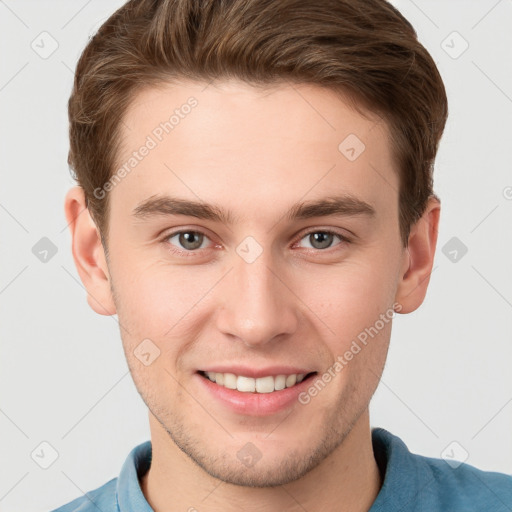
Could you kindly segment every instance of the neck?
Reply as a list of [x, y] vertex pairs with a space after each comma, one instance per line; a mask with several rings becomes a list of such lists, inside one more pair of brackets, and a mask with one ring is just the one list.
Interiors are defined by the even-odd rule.
[[227, 512], [243, 510], [249, 512], [281, 512], [337, 510], [341, 512], [367, 512], [375, 501], [382, 484], [379, 470], [374, 457], [372, 444], [368, 410], [366, 410], [340, 445], [316, 467], [300, 479], [282, 486], [265, 488], [243, 487], [223, 482], [209, 475], [178, 448], [157, 420], [150, 414], [150, 421], [152, 448], [152, 460], [150, 469], [141, 479], [141, 488], [148, 502], [155, 512], [171, 512], [187, 510], [205, 512]]

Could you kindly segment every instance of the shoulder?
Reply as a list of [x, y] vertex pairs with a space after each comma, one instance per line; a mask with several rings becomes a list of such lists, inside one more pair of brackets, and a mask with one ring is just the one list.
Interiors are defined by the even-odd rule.
[[117, 476], [116, 477], [96, 489], [92, 490], [64, 505], [52, 511], [53, 512], [96, 512], [100, 510], [103, 512], [118, 512], [116, 493]]
[[512, 476], [502, 473], [481, 470], [471, 465], [452, 460], [422, 456], [411, 452], [400, 438], [381, 428], [377, 428], [372, 431], [375, 458], [384, 477], [382, 488], [371, 511], [378, 512], [397, 509], [422, 512], [443, 510], [471, 512], [512, 512]]
[[468, 464], [463, 463], [452, 466], [442, 459], [432, 458], [417, 455], [413, 455], [417, 460], [430, 468], [432, 476], [432, 484], [428, 486], [435, 495], [440, 504], [444, 506], [459, 506], [457, 510], [478, 511], [483, 510], [497, 512], [512, 510], [512, 476], [502, 473], [481, 470]]

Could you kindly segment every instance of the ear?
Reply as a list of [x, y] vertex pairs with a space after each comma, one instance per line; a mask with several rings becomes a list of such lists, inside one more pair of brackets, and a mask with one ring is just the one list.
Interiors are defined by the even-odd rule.
[[417, 309], [424, 301], [431, 275], [437, 241], [440, 213], [440, 202], [436, 197], [430, 197], [426, 209], [423, 215], [411, 228], [407, 247], [404, 253], [404, 260], [396, 293], [395, 301], [401, 305], [400, 313], [409, 313]]
[[81, 280], [87, 290], [87, 300], [90, 307], [100, 315], [112, 315], [116, 313], [115, 306], [110, 285], [110, 278], [104, 250], [97, 226], [93, 220], [86, 205], [85, 196], [82, 187], [76, 186], [69, 190], [65, 199], [65, 213], [72, 237], [72, 252], [75, 264]]

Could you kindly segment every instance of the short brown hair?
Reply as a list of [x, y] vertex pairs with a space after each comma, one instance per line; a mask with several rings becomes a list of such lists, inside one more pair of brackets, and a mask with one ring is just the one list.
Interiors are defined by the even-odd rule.
[[178, 79], [208, 82], [217, 79], [239, 79], [253, 85], [269, 85], [289, 82], [315, 84], [341, 93], [352, 101], [358, 110], [363, 107], [383, 118], [389, 127], [393, 154], [399, 176], [399, 220], [402, 243], [407, 246], [411, 226], [420, 218], [433, 191], [433, 165], [448, 113], [446, 93], [441, 77], [431, 56], [419, 42], [414, 27], [386, 0], [188, 0], [131, 0], [116, 11], [100, 28], [88, 43], [78, 62], [72, 92], [68, 105], [70, 128], [70, 146], [68, 162], [84, 192], [89, 210], [105, 241], [108, 228], [108, 196], [99, 200], [93, 192], [112, 178], [120, 145], [119, 135], [122, 119], [130, 103], [142, 88]]

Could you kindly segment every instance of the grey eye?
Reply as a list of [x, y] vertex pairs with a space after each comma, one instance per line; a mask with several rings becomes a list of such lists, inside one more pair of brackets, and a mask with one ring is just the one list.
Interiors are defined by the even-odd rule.
[[193, 231], [181, 231], [183, 232], [176, 233], [168, 238], [168, 241], [172, 243], [171, 240], [174, 238], [178, 237], [179, 248], [183, 248], [190, 251], [200, 248], [204, 240], [205, 236], [201, 233]]
[[316, 249], [325, 249], [330, 247], [333, 243], [334, 237], [336, 237], [342, 241], [341, 235], [327, 231], [315, 231], [317, 232], [312, 232], [306, 235], [302, 240], [308, 240], [311, 248]]

